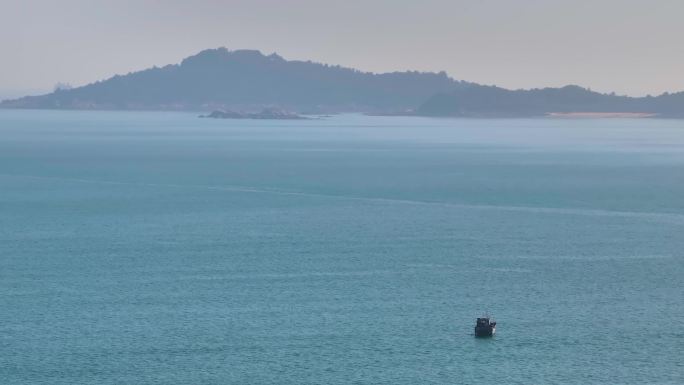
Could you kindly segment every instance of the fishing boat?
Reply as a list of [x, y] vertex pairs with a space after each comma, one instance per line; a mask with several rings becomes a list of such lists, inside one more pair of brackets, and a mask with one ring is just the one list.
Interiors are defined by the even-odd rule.
[[496, 328], [496, 322], [488, 316], [484, 316], [477, 319], [474, 331], [476, 337], [491, 337], [495, 334]]

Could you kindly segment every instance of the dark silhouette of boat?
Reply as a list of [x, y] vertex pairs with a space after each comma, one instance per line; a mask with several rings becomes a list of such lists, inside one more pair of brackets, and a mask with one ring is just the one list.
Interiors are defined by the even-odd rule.
[[490, 320], [489, 316], [485, 316], [477, 318], [476, 325], [474, 331], [476, 337], [491, 337], [495, 334], [496, 328], [496, 321]]

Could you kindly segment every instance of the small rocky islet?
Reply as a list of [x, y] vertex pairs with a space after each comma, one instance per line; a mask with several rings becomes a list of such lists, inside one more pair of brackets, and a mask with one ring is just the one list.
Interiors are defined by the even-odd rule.
[[226, 111], [216, 110], [207, 115], [200, 115], [199, 118], [229, 119], [257, 119], [280, 120], [303, 120], [308, 119], [307, 117], [277, 109], [268, 108], [256, 113], [246, 112]]

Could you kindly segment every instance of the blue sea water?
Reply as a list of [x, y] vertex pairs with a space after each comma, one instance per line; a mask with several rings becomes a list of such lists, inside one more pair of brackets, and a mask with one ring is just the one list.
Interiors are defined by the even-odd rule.
[[[311, 121], [245, 121], [200, 119], [189, 113], [25, 111], [0, 111], [0, 384], [682, 384], [684, 376], [684, 120], [463, 120], [345, 115]], [[476, 316], [489, 311], [498, 321], [496, 338], [483, 340], [471, 336]]]

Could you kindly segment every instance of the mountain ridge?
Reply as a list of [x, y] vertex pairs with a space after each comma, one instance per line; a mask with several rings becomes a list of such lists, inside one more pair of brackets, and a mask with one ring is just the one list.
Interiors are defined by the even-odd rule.
[[4, 101], [1, 106], [17, 108], [119, 109], [203, 110], [224, 108], [231, 109], [259, 109], [270, 106], [301, 111], [308, 110], [324, 112], [358, 111], [365, 112], [411, 109], [435, 93], [451, 91], [465, 83], [449, 78], [444, 71], [437, 73], [412, 71], [383, 73], [377, 74], [344, 67], [298, 60], [288, 61], [276, 54], [266, 55], [254, 50], [230, 51], [223, 47], [205, 50], [184, 59], [179, 63], [129, 73], [68, 90], [58, 90], [50, 94]]
[[536, 117], [553, 115], [557, 116], [583, 114], [637, 114], [652, 117], [684, 118], [684, 92], [674, 93], [665, 93], [658, 96], [634, 97], [600, 93], [574, 85], [570, 85], [559, 88], [540, 88], [524, 90], [510, 90], [494, 86], [466, 86], [448, 93], [439, 93], [431, 97], [417, 108], [416, 114], [423, 116], [454, 117]]
[[231, 50], [221, 47], [205, 50], [185, 58], [179, 63], [132, 72], [70, 89], [58, 89], [49, 94], [26, 97], [0, 102], [1, 108], [86, 109], [124, 110], [226, 110], [255, 112], [268, 108], [312, 114], [346, 112], [357, 112], [378, 114], [450, 117], [532, 117], [580, 113], [628, 113], [662, 117], [684, 118], [684, 92], [662, 94], [658, 96], [633, 97], [595, 92], [575, 85], [558, 88], [542, 88], [515, 90], [477, 84], [451, 78], [444, 72], [422, 72], [414, 71], [375, 73], [340, 66], [297, 60], [287, 60], [275, 53], [266, 55], [256, 50]]

